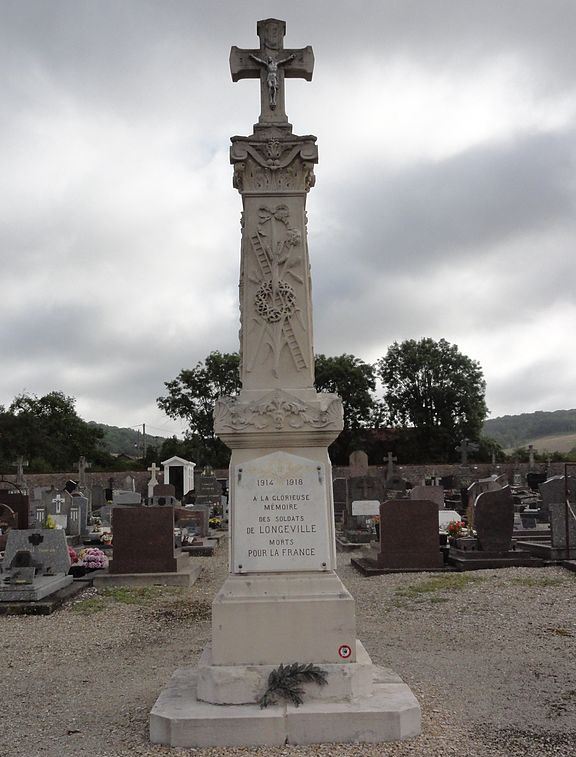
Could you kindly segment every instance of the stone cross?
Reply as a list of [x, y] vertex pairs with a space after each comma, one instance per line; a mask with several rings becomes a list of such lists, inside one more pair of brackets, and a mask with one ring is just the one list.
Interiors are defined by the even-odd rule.
[[78, 478], [79, 476], [78, 486], [82, 488], [86, 486], [86, 478], [85, 474], [87, 469], [91, 467], [90, 464], [86, 460], [85, 456], [81, 456], [77, 464], [78, 470]]
[[529, 466], [530, 470], [533, 470], [535, 466], [535, 453], [534, 448], [532, 444], [530, 444], [529, 446], [528, 444], [529, 460]]
[[151, 477], [148, 483], [148, 497], [151, 498], [155, 495], [153, 493], [154, 491], [154, 487], [159, 484], [155, 474], [161, 470], [154, 461], [151, 466], [146, 469], [151, 473]]
[[455, 446], [455, 450], [461, 453], [461, 465], [466, 465], [468, 461], [468, 453], [471, 452], [478, 451], [480, 446], [476, 443], [471, 442], [466, 438], [464, 438], [459, 445]]
[[59, 494], [53, 499], [52, 498], [52, 503], [56, 504], [56, 514], [60, 514], [62, 504], [66, 501], [64, 500], [66, 499]]
[[284, 49], [283, 44], [286, 28], [285, 22], [275, 19], [268, 19], [257, 22], [257, 34], [260, 40], [260, 49], [243, 49], [233, 46], [230, 55], [230, 68], [233, 82], [247, 78], [260, 78], [261, 104], [260, 124], [270, 124], [287, 123], [284, 96], [284, 78], [302, 78], [311, 82], [314, 64], [314, 56], [311, 46], [298, 49]]
[[17, 470], [16, 483], [20, 486], [25, 485], [24, 472], [24, 467], [28, 467], [29, 463], [22, 455], [18, 455], [16, 460], [13, 464]]
[[393, 454], [390, 450], [387, 454], [387, 478], [392, 478], [394, 474], [394, 462], [397, 462], [397, 457], [393, 456]]

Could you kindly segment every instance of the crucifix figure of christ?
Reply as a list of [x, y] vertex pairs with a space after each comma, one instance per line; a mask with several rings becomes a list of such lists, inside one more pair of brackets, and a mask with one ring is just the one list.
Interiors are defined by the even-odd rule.
[[269, 102], [270, 107], [273, 111], [276, 108], [278, 88], [279, 87], [278, 76], [279, 66], [283, 65], [293, 60], [295, 56], [292, 54], [286, 58], [276, 61], [274, 60], [272, 56], [268, 56], [268, 60], [263, 60], [255, 55], [250, 53], [250, 57], [257, 63], [266, 67], [267, 71], [266, 81], [268, 86]]
[[285, 22], [274, 19], [267, 19], [257, 23], [257, 32], [260, 42], [260, 49], [243, 49], [233, 46], [230, 55], [230, 67], [233, 82], [247, 78], [260, 78], [261, 86], [261, 111], [259, 124], [287, 123], [284, 99], [284, 78], [303, 78], [309, 82], [312, 78], [314, 58], [311, 46], [298, 49], [284, 49]]

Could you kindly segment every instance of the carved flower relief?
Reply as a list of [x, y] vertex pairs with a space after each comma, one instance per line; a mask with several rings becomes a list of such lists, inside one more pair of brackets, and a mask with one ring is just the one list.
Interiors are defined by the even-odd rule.
[[298, 430], [308, 427], [312, 429], [325, 429], [330, 427], [339, 431], [342, 427], [342, 406], [340, 398], [333, 394], [322, 394], [320, 403], [306, 403], [279, 389], [261, 400], [243, 404], [237, 398], [227, 397], [217, 400], [215, 408], [215, 429], [219, 431], [227, 429], [239, 431], [251, 428], [258, 431], [273, 430]]

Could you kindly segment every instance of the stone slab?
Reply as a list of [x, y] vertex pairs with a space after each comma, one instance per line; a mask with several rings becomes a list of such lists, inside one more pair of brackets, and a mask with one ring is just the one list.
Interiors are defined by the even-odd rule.
[[395, 678], [389, 683], [390, 673], [376, 668], [376, 682], [371, 695], [347, 702], [331, 702], [319, 700], [306, 701], [298, 707], [279, 705], [263, 709], [256, 705], [215, 705], [200, 701], [196, 697], [197, 674], [194, 668], [181, 668], [176, 671], [156, 702], [150, 714], [150, 739], [153, 743], [185, 748], [236, 746], [282, 746], [288, 744], [341, 743], [374, 743], [411, 738], [419, 735], [421, 728], [421, 716], [419, 704], [407, 685]]
[[379, 567], [377, 560], [369, 557], [362, 557], [358, 558], [352, 557], [349, 564], [365, 576], [372, 576], [399, 573], [443, 572], [452, 571], [449, 567], [443, 566], [435, 568], [385, 568]]
[[36, 601], [0, 602], [0, 615], [49, 615], [57, 609], [66, 601], [85, 589], [86, 585], [81, 583], [73, 582], [52, 594], [40, 600]]
[[349, 552], [362, 549], [366, 547], [366, 542], [351, 542], [346, 539], [343, 539], [339, 537], [336, 537], [336, 547], [338, 552]]
[[530, 541], [525, 540], [516, 542], [516, 546], [524, 551], [529, 553], [536, 557], [548, 562], [560, 562], [569, 559], [576, 559], [576, 545], [570, 548], [569, 555], [567, 548], [562, 548], [554, 547], [550, 542]]
[[107, 586], [146, 586], [155, 585], [178, 586], [188, 587], [193, 585], [197, 579], [201, 571], [201, 566], [194, 565], [180, 572], [175, 572], [119, 574], [112, 574], [106, 571], [98, 571], [98, 575], [94, 575], [93, 584], [96, 587]]
[[473, 551], [466, 551], [450, 548], [448, 558], [450, 564], [460, 571], [486, 569], [494, 569], [512, 567], [544, 567], [544, 561], [534, 556], [527, 551], [517, 550], [511, 550], [506, 553], [499, 552]]
[[74, 578], [70, 575], [58, 575], [56, 576], [39, 576], [35, 578], [34, 583], [23, 585], [5, 584], [0, 582], [0, 602], [35, 602], [47, 597], [72, 583]]
[[218, 539], [206, 538], [201, 544], [185, 545], [181, 548], [183, 552], [192, 556], [213, 556], [215, 550], [218, 545]]

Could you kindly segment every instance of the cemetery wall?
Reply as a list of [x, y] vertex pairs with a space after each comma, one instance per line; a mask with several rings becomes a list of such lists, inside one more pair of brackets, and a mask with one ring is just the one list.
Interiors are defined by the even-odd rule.
[[[394, 471], [414, 485], [420, 484], [422, 480], [434, 476], [447, 476], [464, 473], [461, 464], [429, 465], [395, 465]], [[117, 472], [85, 472], [88, 487], [97, 484], [106, 488], [110, 486], [110, 479], [114, 480], [111, 488], [122, 488], [122, 482], [128, 476], [132, 476], [135, 480], [136, 491], [147, 493], [147, 485], [150, 475], [147, 471], [126, 471]], [[529, 463], [517, 463], [501, 464], [494, 467], [490, 464], [471, 464], [466, 472], [476, 478], [484, 478], [496, 472], [507, 475], [511, 483], [514, 473], [521, 473], [524, 477], [530, 470]], [[29, 488], [36, 486], [62, 488], [67, 480], [79, 480], [77, 471], [60, 473], [24, 474]], [[359, 475], [359, 471], [349, 466], [333, 466], [333, 478], [349, 478], [355, 475]], [[387, 478], [387, 465], [378, 466], [368, 466], [368, 475]], [[550, 463], [550, 475], [564, 475], [564, 463]], [[215, 474], [218, 479], [228, 479], [228, 469], [216, 469]], [[544, 464], [536, 464], [534, 471], [543, 473], [545, 469]], [[3, 473], [4, 477], [13, 481], [16, 476], [12, 473]], [[157, 478], [162, 479], [161, 473]]]

